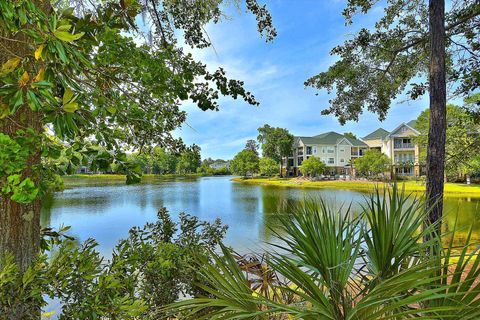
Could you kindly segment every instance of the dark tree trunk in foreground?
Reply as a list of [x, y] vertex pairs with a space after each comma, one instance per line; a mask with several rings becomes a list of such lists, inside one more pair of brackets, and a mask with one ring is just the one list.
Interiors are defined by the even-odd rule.
[[[427, 172], [426, 188], [427, 196], [427, 205], [432, 208], [429, 217], [429, 223], [434, 223], [442, 219], [443, 203], [444, 177], [445, 157], [446, 123], [446, 82], [445, 59], [445, 0], [429, 0], [429, 8], [430, 43], [431, 48], [429, 74], [430, 112], [430, 122], [428, 139], [427, 160], [426, 168]], [[440, 231], [441, 226], [439, 223], [437, 231]]]
[[[9, 252], [13, 254], [20, 270], [24, 271], [38, 254], [40, 239], [40, 201], [38, 198], [29, 204], [21, 204], [10, 200], [11, 194], [6, 194], [0, 193], [0, 255]], [[0, 132], [11, 137], [13, 139], [19, 135], [19, 130], [33, 129], [37, 137], [41, 136], [42, 130], [41, 112], [35, 112], [30, 109], [28, 105], [24, 105], [16, 112], [0, 121]], [[35, 49], [34, 44], [30, 45], [30, 39], [26, 37], [20, 32], [15, 35], [9, 34], [0, 34], [3, 38], [0, 41], [0, 65], [12, 57], [12, 53], [20, 57], [24, 57], [32, 54]], [[40, 151], [38, 143], [21, 146], [31, 151], [25, 168], [21, 173], [21, 179], [30, 178], [37, 186], [39, 181]], [[38, 0], [36, 4], [41, 7], [49, 6], [48, 2]], [[7, 177], [0, 177], [5, 180]]]

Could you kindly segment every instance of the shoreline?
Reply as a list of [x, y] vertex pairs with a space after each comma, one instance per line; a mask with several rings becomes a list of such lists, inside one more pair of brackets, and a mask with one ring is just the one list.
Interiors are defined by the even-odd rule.
[[[370, 192], [374, 191], [376, 187], [384, 187], [389, 182], [358, 180], [338, 180], [316, 181], [312, 181], [304, 179], [292, 178], [237, 178], [230, 179], [234, 182], [255, 185], [271, 186], [287, 188], [331, 189], [337, 189]], [[444, 195], [447, 197], [463, 197], [480, 198], [480, 185], [477, 184], [469, 185], [458, 183], [445, 183]], [[423, 182], [411, 181], [405, 180], [407, 181], [398, 181], [399, 188], [404, 188], [406, 192], [417, 193], [425, 193], [425, 185]]]

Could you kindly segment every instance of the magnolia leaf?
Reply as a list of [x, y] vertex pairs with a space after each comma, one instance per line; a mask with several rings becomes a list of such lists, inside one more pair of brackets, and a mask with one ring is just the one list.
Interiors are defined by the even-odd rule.
[[0, 119], [2, 119], [9, 115], [10, 114], [10, 110], [7, 104], [0, 104]]
[[84, 34], [83, 32], [76, 34], [72, 34], [68, 32], [59, 30], [57, 29], [54, 33], [55, 37], [56, 37], [61, 40], [67, 42], [72, 42], [81, 38]]
[[24, 71], [24, 72], [22, 76], [18, 82], [18, 85], [21, 87], [25, 87], [28, 83], [30, 79], [30, 77], [27, 71]]
[[67, 88], [64, 93], [63, 98], [63, 103], [64, 105], [70, 102], [72, 99], [74, 95], [71, 89], [69, 88]]
[[69, 31], [71, 29], [72, 25], [66, 24], [67, 25], [62, 25], [57, 28], [56, 30], [59, 31]]
[[16, 57], [8, 60], [2, 65], [1, 72], [2, 75], [5, 75], [11, 72], [17, 67], [21, 60], [20, 58]]
[[66, 112], [72, 113], [76, 111], [77, 109], [78, 111], [78, 103], [74, 102], [70, 102], [70, 103], [64, 105], [63, 108]]
[[43, 67], [41, 67], [38, 73], [34, 78], [33, 80], [34, 84], [36, 82], [42, 81], [44, 78], [45, 72], [45, 68]]
[[41, 44], [36, 50], [34, 54], [35, 55], [35, 59], [37, 60], [41, 59], [41, 57], [43, 50], [45, 46], [45, 44]]
[[117, 111], [115, 107], [111, 106], [112, 107], [107, 107], [106, 109], [109, 113], [113, 114], [117, 113], [115, 112]]

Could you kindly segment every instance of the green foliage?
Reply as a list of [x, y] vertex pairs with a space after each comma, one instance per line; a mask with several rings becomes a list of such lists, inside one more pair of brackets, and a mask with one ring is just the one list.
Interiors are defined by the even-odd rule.
[[[203, 27], [210, 23], [218, 23], [222, 14], [221, 6], [224, 1], [210, 1], [191, 4], [184, 1], [123, 1], [119, 2], [105, 1], [93, 6], [75, 6], [75, 10], [67, 7], [63, 1], [54, 3], [29, 0], [10, 1], [0, 0], [0, 23], [3, 45], [0, 72], [0, 128], [26, 128], [24, 133], [7, 134], [2, 129], [0, 145], [13, 152], [3, 152], [0, 161], [0, 171], [16, 171], [8, 174], [2, 173], [2, 189], [8, 175], [21, 172], [29, 175], [31, 182], [39, 183], [34, 177], [43, 176], [46, 169], [58, 174], [70, 171], [81, 162], [88, 162], [95, 169], [107, 172], [112, 164], [127, 175], [127, 182], [138, 182], [139, 166], [126, 164], [124, 149], [147, 151], [158, 146], [177, 152], [182, 150], [183, 142], [170, 133], [185, 121], [187, 113], [179, 108], [182, 101], [191, 100], [202, 110], [217, 110], [220, 95], [240, 98], [252, 105], [259, 105], [253, 95], [244, 89], [242, 81], [229, 79], [222, 67], [210, 72], [205, 64], [194, 60], [182, 47], [183, 42], [192, 47], [204, 48], [211, 45]], [[259, 30], [269, 41], [276, 35], [269, 12], [255, 0], [248, 0], [246, 8], [256, 16]], [[58, 166], [50, 161], [52, 145], [59, 142], [65, 146], [64, 163]], [[35, 162], [35, 167], [23, 168], [28, 157]], [[191, 165], [183, 161], [181, 171], [192, 171]], [[39, 166], [38, 153], [49, 166]], [[32, 192], [30, 197], [15, 198], [24, 201], [35, 198]], [[59, 141], [52, 142], [51, 132]], [[139, 45], [138, 39], [148, 39]], [[52, 130], [45, 132], [46, 126]]]
[[278, 163], [274, 160], [270, 158], [266, 157], [262, 157], [259, 161], [259, 168], [260, 174], [267, 176], [274, 176], [278, 171]]
[[165, 304], [174, 302], [182, 296], [189, 295], [197, 296], [205, 292], [194, 285], [203, 281], [192, 266], [197, 259], [204, 259], [204, 264], [210, 264], [209, 252], [214, 249], [225, 234], [226, 229], [218, 219], [213, 223], [203, 222], [192, 216], [181, 214], [178, 224], [171, 220], [165, 208], [158, 211], [158, 221], [146, 224], [143, 228], [132, 228], [127, 239], [121, 240], [115, 248], [111, 259], [107, 260], [96, 250], [97, 244], [92, 238], [80, 244], [63, 234], [67, 228], [57, 232], [46, 229], [42, 247], [46, 251], [23, 273], [19, 271], [12, 256], [8, 254], [0, 259], [0, 313], [9, 317], [14, 315], [16, 311], [25, 306], [35, 306], [27, 313], [23, 312], [24, 319], [33, 319], [37, 317], [39, 308], [46, 305], [45, 297], [56, 298], [62, 305], [62, 311], [58, 319], [93, 319], [97, 318], [122, 319], [158, 319], [162, 314], [161, 309]]
[[[464, 108], [452, 104], [448, 104], [447, 109], [446, 150], [446, 174], [449, 179], [454, 180], [464, 178], [464, 174], [471, 174], [477, 172], [478, 168], [476, 165], [478, 155], [480, 151], [479, 132], [480, 127], [471, 113], [467, 112]], [[420, 146], [420, 162], [424, 163], [426, 159], [426, 153], [428, 142], [429, 123], [430, 113], [427, 108], [419, 116], [414, 127], [420, 132], [419, 136], [414, 137], [414, 141]]]
[[272, 159], [278, 163], [281, 163], [283, 157], [289, 157], [292, 153], [294, 141], [294, 137], [289, 133], [287, 129], [281, 128], [275, 128], [265, 124], [264, 126], [258, 129], [259, 134], [257, 138], [262, 145], [262, 149], [263, 157], [267, 157]]
[[[442, 241], [446, 235], [435, 234], [435, 225], [424, 226], [424, 221], [429, 213], [421, 199], [412, 199], [394, 186], [392, 190], [372, 195], [362, 204], [362, 214], [352, 213], [349, 207], [334, 208], [322, 200], [308, 200], [289, 208], [289, 213], [280, 217], [280, 229], [276, 231], [276, 238], [273, 244], [279, 250], [269, 250], [270, 256], [262, 268], [273, 274], [270, 279], [283, 278], [285, 282], [271, 281], [271, 291], [278, 293], [275, 299], [259, 290], [253, 281], [255, 274], [230, 251], [224, 248], [221, 255], [214, 254], [215, 266], [208, 265], [200, 270], [208, 284], [202, 287], [212, 296], [181, 301], [166, 307], [170, 312], [200, 319], [284, 319], [288, 318], [311, 319], [359, 320], [424, 318], [429, 319], [475, 319], [479, 316], [480, 300], [480, 285], [477, 280], [480, 273], [480, 256], [477, 249], [469, 250], [469, 236], [460, 251], [456, 251], [451, 244], [442, 250]], [[431, 255], [432, 247], [441, 254]]]
[[250, 150], [254, 152], [258, 155], [258, 150], [259, 146], [256, 140], [252, 139], [246, 141], [245, 149]]
[[231, 163], [231, 169], [233, 173], [245, 177], [250, 174], [251, 175], [259, 171], [259, 159], [257, 155], [251, 150], [245, 149], [236, 154]]
[[303, 161], [300, 167], [301, 172], [308, 176], [312, 177], [318, 175], [325, 173], [326, 167], [325, 163], [318, 158], [313, 156], [311, 156]]
[[177, 165], [176, 172], [180, 174], [196, 173], [201, 164], [201, 160], [200, 147], [194, 144], [182, 152], [178, 161]]
[[366, 151], [362, 157], [355, 159], [353, 164], [357, 174], [368, 177], [374, 177], [382, 174], [390, 168], [388, 167], [391, 163], [391, 161], [386, 155], [375, 149], [371, 149]]
[[[319, 89], [325, 89], [329, 93], [335, 93], [335, 97], [331, 99], [329, 108], [323, 110], [321, 114], [334, 114], [342, 124], [350, 120], [358, 121], [363, 109], [376, 113], [380, 119], [384, 120], [393, 100], [405, 92], [413, 99], [421, 97], [428, 89], [428, 84], [421, 80], [427, 78], [430, 53], [429, 39], [428, 6], [425, 1], [417, 1], [394, 0], [385, 4], [383, 14], [372, 28], [363, 27], [342, 44], [333, 48], [330, 53], [337, 57], [334, 64], [325, 71], [307, 80], [304, 84]], [[475, 27], [480, 11], [478, 1], [461, 1], [455, 6], [449, 7], [445, 16], [446, 37], [453, 41], [446, 41], [447, 78], [455, 89], [456, 96], [468, 96], [477, 91], [478, 87], [479, 53], [480, 49], [477, 44], [479, 30]], [[354, 16], [369, 13], [378, 6], [377, 1], [369, 0], [349, 1], [343, 12], [347, 25], [352, 24]]]

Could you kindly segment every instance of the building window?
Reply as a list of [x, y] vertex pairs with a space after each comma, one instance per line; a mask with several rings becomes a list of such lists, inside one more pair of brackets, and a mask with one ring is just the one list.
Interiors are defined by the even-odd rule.
[[334, 164], [334, 158], [328, 158], [328, 164]]
[[299, 167], [303, 161], [303, 157], [298, 157], [297, 161], [298, 165]]
[[315, 147], [313, 147], [313, 153], [316, 154], [317, 152], [317, 148]]
[[289, 167], [293, 167], [294, 165], [294, 159], [289, 159], [288, 162]]
[[311, 146], [307, 146], [306, 149], [306, 153], [307, 155], [311, 155], [312, 153], [312, 147]]
[[343, 149], [338, 150], [341, 152], [344, 152], [346, 150], [342, 148]]
[[334, 148], [330, 148], [330, 146], [327, 150], [328, 153], [334, 153]]
[[344, 163], [345, 162], [343, 157], [342, 159], [341, 157], [340, 162], [340, 163]]

